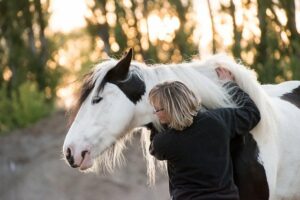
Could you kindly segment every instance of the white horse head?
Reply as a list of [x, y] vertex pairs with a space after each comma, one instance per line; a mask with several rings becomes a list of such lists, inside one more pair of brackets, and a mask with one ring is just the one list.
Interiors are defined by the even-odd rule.
[[[146, 91], [145, 84], [138, 68], [131, 66], [132, 51], [131, 48], [127, 55], [118, 62], [112, 59], [102, 62], [94, 71], [87, 75], [83, 83], [81, 93], [78, 104], [78, 111], [70, 128], [66, 137], [63, 148], [63, 152], [70, 165], [75, 168], [79, 167], [82, 171], [93, 166], [93, 160], [114, 144], [121, 138], [126, 136], [128, 131], [139, 125], [148, 123], [153, 120], [148, 117], [143, 118], [139, 117], [144, 113], [148, 113], [147, 117], [152, 112], [150, 105], [140, 105], [148, 101], [141, 101], [145, 96]], [[138, 112], [138, 117], [136, 117]]]

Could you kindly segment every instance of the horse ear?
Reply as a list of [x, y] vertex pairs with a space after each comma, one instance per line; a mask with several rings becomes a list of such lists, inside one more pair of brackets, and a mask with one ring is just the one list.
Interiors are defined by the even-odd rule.
[[116, 65], [110, 72], [111, 74], [111, 78], [117, 80], [122, 80], [126, 78], [129, 70], [130, 65], [132, 58], [132, 48], [130, 48], [128, 52]]

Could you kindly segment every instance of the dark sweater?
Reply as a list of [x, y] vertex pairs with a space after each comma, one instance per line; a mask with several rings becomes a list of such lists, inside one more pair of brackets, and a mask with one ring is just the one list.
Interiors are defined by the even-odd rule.
[[170, 194], [173, 200], [216, 200], [220, 199], [225, 200], [235, 200], [239, 199], [238, 190], [233, 181], [233, 168], [230, 153], [230, 140], [237, 135], [247, 134], [251, 129], [255, 127], [260, 120], [260, 113], [255, 104], [246, 93], [241, 90], [235, 83], [230, 82], [226, 87], [233, 87], [232, 93], [234, 93], [233, 100], [238, 100], [243, 104], [238, 108], [223, 108], [200, 112], [194, 117], [194, 121], [192, 125], [182, 131], [178, 131], [168, 128], [164, 132], [159, 133], [152, 128], [150, 152], [155, 157], [160, 160], [167, 160]]

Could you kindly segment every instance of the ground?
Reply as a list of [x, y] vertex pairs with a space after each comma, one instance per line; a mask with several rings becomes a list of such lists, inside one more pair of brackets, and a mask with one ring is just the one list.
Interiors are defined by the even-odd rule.
[[116, 171], [112, 174], [105, 175], [101, 174], [83, 173], [75, 169], [69, 167], [62, 159], [61, 150], [65, 135], [67, 130], [64, 112], [58, 112], [49, 117], [42, 120], [29, 128], [18, 130], [4, 136], [0, 136], [0, 199], [3, 200], [120, 200], [169, 200], [167, 179], [166, 175], [159, 174], [156, 185], [152, 188], [147, 186], [146, 167], [142, 154], [138, 138], [134, 139], [132, 144], [128, 148], [125, 153], [127, 160], [127, 164]]

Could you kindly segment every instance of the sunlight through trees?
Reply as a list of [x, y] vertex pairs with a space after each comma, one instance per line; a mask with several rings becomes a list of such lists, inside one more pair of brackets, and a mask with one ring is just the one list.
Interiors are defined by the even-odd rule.
[[[46, 98], [39, 98], [46, 106], [58, 97], [67, 101], [59, 103], [63, 106], [71, 106], [72, 92], [78, 81], [78, 77], [89, 69], [100, 60], [110, 57], [119, 58], [128, 48], [133, 47], [135, 59], [147, 63], [177, 63], [195, 58], [205, 58], [208, 54], [225, 52], [256, 70], [262, 83], [277, 83], [287, 80], [300, 79], [300, 37], [299, 33], [300, 3], [293, 0], [268, 0], [264, 1], [250, 0], [167, 0], [70, 0], [0, 0], [0, 95], [0, 109], [13, 112], [13, 108], [6, 109], [10, 101], [20, 102], [20, 96], [30, 88], [34, 88], [33, 92], [41, 94]], [[0, 123], [0, 130], [4, 125]]]

